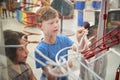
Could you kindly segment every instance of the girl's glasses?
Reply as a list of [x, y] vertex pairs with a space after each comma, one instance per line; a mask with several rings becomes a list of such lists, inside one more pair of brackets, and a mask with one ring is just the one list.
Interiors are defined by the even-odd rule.
[[23, 40], [29, 44], [31, 43], [38, 44], [40, 42], [38, 41], [31, 41], [26, 38], [31, 35], [24, 35], [22, 38]]
[[36, 35], [42, 35], [38, 33], [35, 33], [24, 30], [24, 32], [27, 34], [23, 36], [22, 39], [27, 42], [29, 43], [27, 44], [32, 43], [38, 44], [40, 42], [38, 41], [31, 41], [27, 39], [29, 37], [27, 36]]

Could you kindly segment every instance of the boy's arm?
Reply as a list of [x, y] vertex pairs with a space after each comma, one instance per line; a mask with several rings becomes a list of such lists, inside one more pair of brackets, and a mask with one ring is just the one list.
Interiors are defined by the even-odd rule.
[[84, 34], [87, 30], [84, 28], [82, 27], [78, 29], [76, 33], [77, 41], [79, 42], [83, 36]]
[[[49, 67], [49, 69], [53, 69], [53, 66], [52, 65], [48, 65], [47, 67], [44, 67], [42, 69], [45, 75], [47, 76], [48, 80], [55, 80], [56, 78], [57, 77], [53, 75], [48, 72], [48, 68], [46, 68]], [[56, 68], [58, 69], [54, 70], [54, 73], [59, 74], [61, 74], [62, 73], [60, 69], [61, 68]], [[71, 61], [69, 61], [68, 64], [70, 68], [73, 66]], [[66, 69], [66, 68], [63, 64], [63, 68]]]
[[[79, 28], [76, 33], [77, 40], [78, 41], [74, 43], [73, 46], [73, 50], [77, 51], [76, 50], [78, 47], [78, 50], [82, 50], [84, 48], [85, 49], [89, 46], [86, 46], [87, 44], [84, 38], [82, 38], [83, 36], [87, 30], [86, 29], [82, 27], [83, 28]], [[80, 40], [82, 39], [82, 43], [80, 45]]]
[[[43, 67], [42, 69], [44, 74], [45, 74], [48, 79], [49, 80], [55, 80], [55, 76], [54, 76], [48, 72], [48, 68], [47, 67]], [[48, 65], [49, 69], [52, 69], [54, 67], [52, 65]]]

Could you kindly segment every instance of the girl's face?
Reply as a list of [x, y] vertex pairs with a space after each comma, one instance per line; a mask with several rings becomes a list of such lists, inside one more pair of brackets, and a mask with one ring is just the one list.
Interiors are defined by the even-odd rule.
[[21, 47], [17, 49], [16, 54], [17, 52], [17, 57], [16, 58], [18, 62], [26, 62], [26, 60], [28, 55], [27, 44], [29, 43], [24, 40], [22, 38], [20, 41], [21, 44], [19, 45], [24, 45], [24, 47]]
[[56, 36], [58, 34], [59, 30], [59, 18], [57, 16], [56, 18], [48, 20], [49, 21], [43, 21], [41, 25], [41, 30], [43, 31], [44, 35], [49, 37], [52, 36]]

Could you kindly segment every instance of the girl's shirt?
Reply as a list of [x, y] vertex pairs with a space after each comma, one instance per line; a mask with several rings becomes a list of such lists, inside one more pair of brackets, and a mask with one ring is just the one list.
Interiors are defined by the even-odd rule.
[[31, 80], [30, 77], [29, 73], [29, 69], [25, 63], [21, 63], [19, 64], [21, 69], [22, 73], [19, 73], [10, 66], [9, 65], [8, 70], [9, 80]]

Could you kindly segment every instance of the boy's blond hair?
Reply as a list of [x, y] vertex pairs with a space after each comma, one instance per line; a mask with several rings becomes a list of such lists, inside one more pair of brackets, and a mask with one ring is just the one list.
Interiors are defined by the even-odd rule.
[[45, 21], [56, 18], [58, 16], [58, 12], [56, 10], [49, 6], [43, 6], [45, 7], [40, 7], [42, 8], [38, 9], [36, 13], [37, 17], [36, 18], [38, 23], [42, 23], [40, 22]]

